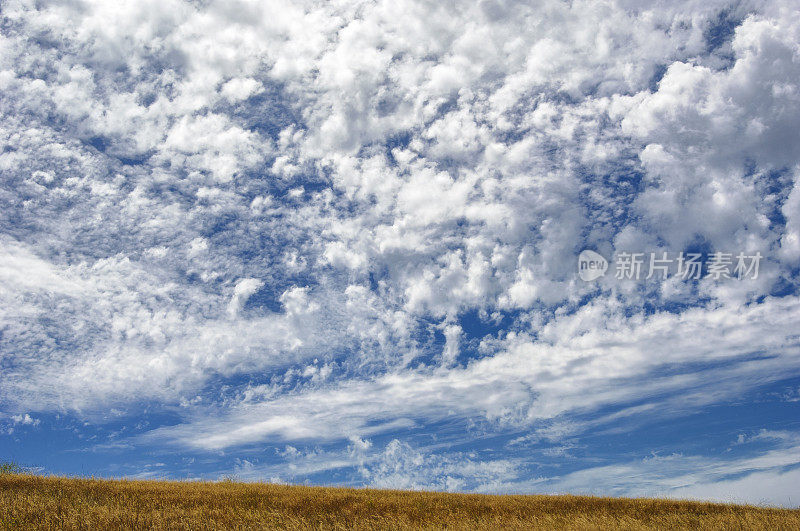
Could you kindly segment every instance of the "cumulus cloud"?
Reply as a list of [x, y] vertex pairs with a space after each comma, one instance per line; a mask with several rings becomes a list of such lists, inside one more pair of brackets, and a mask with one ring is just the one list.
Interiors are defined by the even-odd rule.
[[248, 298], [249, 298], [261, 288], [264, 286], [264, 282], [258, 279], [250, 278], [245, 278], [236, 282], [231, 300], [228, 305], [228, 312], [231, 317], [236, 317], [241, 311]]

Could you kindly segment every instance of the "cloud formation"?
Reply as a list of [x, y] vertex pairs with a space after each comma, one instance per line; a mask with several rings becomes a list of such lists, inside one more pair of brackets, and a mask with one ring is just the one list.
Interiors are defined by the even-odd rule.
[[[205, 1], [42, 2], [14, 0], [3, 3], [0, 42], [0, 422], [58, 414], [103, 427], [105, 411], [150, 421], [127, 443], [180, 452], [233, 452], [259, 445], [298, 445], [313, 465], [306, 475], [350, 466], [357, 481], [384, 486], [492, 490], [514, 482], [533, 492], [542, 473], [513, 449], [521, 444], [544, 444], [550, 456], [583, 445], [595, 430], [635, 429], [655, 419], [667, 424], [766, 390], [798, 388], [800, 219], [800, 22], [790, 1], [642, 3], [636, 1], [523, 3], [487, 0], [464, 6], [418, 0], [363, 2]], [[580, 281], [576, 256], [587, 247], [609, 257], [620, 251], [761, 252], [765, 257], [758, 279], [736, 281], [653, 279], [644, 282]], [[795, 473], [755, 468], [753, 474], [737, 479], [709, 472], [675, 487], [657, 473], [652, 492], [718, 497], [726, 485], [751, 501], [762, 482]], [[602, 488], [601, 475], [654, 473], [625, 455], [599, 469], [589, 455], [557, 484], [564, 489]], [[707, 447], [680, 462], [704, 461], [711, 471], [720, 457]], [[498, 438], [497, 455], [473, 449], [489, 436]], [[764, 427], [792, 433], [785, 416]], [[154, 410], [176, 415], [170, 422], [154, 421]], [[644, 441], [632, 454], [649, 456], [652, 444]], [[362, 462], [354, 456], [355, 440], [365, 444]], [[790, 451], [782, 466], [792, 468], [800, 462]]]

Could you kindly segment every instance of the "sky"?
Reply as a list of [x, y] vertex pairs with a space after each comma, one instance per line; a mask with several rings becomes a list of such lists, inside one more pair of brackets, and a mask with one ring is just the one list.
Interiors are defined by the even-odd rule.
[[[687, 498], [800, 506], [800, 27], [796, 1], [482, 1], [4, 0], [0, 10], [0, 456], [43, 473], [137, 478], [218, 479], [491, 493], [563, 493]], [[670, 269], [632, 279], [619, 260], [627, 254], [670, 259]], [[604, 259], [606, 274], [584, 281], [578, 257], [588, 249]], [[678, 258], [701, 254], [704, 266], [697, 278], [680, 276]], [[740, 254], [759, 268], [733, 274]], [[727, 258], [731, 275], [712, 273]]]

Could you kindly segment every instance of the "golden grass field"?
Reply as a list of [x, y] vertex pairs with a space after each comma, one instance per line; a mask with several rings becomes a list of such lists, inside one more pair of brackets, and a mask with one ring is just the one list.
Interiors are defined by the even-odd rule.
[[63, 478], [16, 474], [0, 474], [0, 528], [23, 529], [405, 529], [744, 529], [800, 530], [800, 510], [784, 510], [749, 506], [649, 499], [621, 499], [577, 496], [513, 495], [499, 496], [277, 485], [260, 483], [140, 481]]

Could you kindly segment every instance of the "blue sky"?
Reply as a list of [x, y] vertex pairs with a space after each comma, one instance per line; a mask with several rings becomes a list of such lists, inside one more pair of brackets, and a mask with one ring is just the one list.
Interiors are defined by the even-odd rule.
[[[564, 492], [710, 499], [797, 506], [800, 480], [800, 139], [800, 21], [790, 1], [640, 3], [635, 1], [525, 3], [488, 0], [466, 6], [436, 2], [186, 2], [3, 2], [0, 14], [0, 456], [48, 473], [158, 478], [216, 478], [483, 492]], [[682, 279], [676, 274], [629, 280], [615, 278], [615, 258], [624, 252], [762, 255], [757, 277]], [[610, 260], [608, 274], [587, 282], [578, 275], [578, 255], [588, 248]]]

